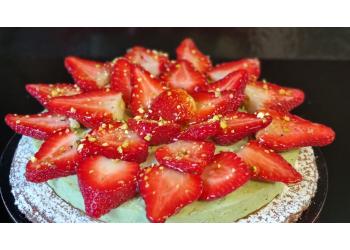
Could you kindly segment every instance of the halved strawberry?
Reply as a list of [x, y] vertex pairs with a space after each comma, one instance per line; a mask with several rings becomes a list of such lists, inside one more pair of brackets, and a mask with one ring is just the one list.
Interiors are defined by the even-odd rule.
[[203, 168], [211, 161], [214, 155], [215, 147], [213, 143], [208, 142], [188, 141], [179, 140], [177, 141], [160, 147], [155, 151], [155, 156], [157, 160], [160, 164], [177, 170], [182, 172], [186, 172], [198, 174], [202, 172]]
[[251, 82], [247, 84], [245, 90], [246, 98], [245, 102], [245, 106], [249, 112], [253, 113], [258, 110], [265, 109], [271, 109], [283, 111], [289, 111], [303, 103], [304, 99], [304, 92], [298, 89], [283, 87], [275, 84], [264, 82]]
[[98, 126], [101, 122], [108, 123], [112, 122], [116, 120], [122, 120], [124, 116], [125, 105], [120, 92], [111, 91], [108, 89], [102, 90], [88, 92], [73, 96], [57, 97], [53, 98], [47, 105], [47, 108], [54, 113], [65, 115], [75, 119], [82, 123], [84, 126], [93, 128]]
[[202, 182], [200, 176], [186, 173], [183, 173], [161, 166], [146, 167], [140, 175], [139, 182], [140, 193], [145, 202], [146, 208], [146, 214], [149, 220], [153, 222], [163, 222], [170, 216], [178, 212], [180, 209], [198, 199], [202, 190]]
[[203, 91], [226, 91], [224, 90], [238, 91], [243, 93], [245, 88], [248, 81], [248, 76], [247, 71], [243, 70], [240, 70], [232, 72], [223, 78], [206, 86], [204, 89], [202, 88]]
[[175, 123], [163, 120], [156, 121], [154, 120], [144, 119], [136, 117], [138, 118], [129, 119], [127, 123], [131, 130], [135, 131], [139, 136], [147, 141], [149, 141], [150, 145], [156, 145], [170, 143], [173, 139], [177, 137], [181, 130], [181, 126]]
[[197, 47], [194, 42], [189, 38], [185, 38], [180, 44], [177, 48], [176, 51], [178, 61], [179, 60], [186, 60], [193, 64], [196, 70], [197, 70], [202, 73], [205, 73], [212, 68], [212, 64], [208, 56], [205, 56]]
[[228, 114], [223, 117], [220, 122], [220, 128], [218, 134], [213, 138], [218, 144], [223, 145], [228, 145], [238, 141], [249, 135], [253, 134], [269, 125], [271, 122], [272, 118], [264, 113], [260, 112], [256, 115], [242, 112], [237, 112]]
[[204, 200], [210, 200], [223, 197], [246, 183], [250, 178], [250, 172], [249, 168], [235, 153], [229, 152], [223, 152], [214, 156], [213, 161], [209, 165], [205, 167], [201, 175], [203, 182], [203, 190], [201, 195], [199, 199]]
[[153, 100], [161, 93], [166, 89], [161, 82], [157, 79], [153, 77], [150, 73], [139, 66], [136, 65], [131, 68], [132, 84], [132, 90], [130, 106], [131, 111], [134, 115], [143, 114], [148, 110]]
[[150, 117], [155, 120], [162, 119], [175, 122], [184, 123], [190, 120], [193, 116], [196, 108], [195, 103], [193, 99], [185, 90], [179, 89], [173, 89], [162, 92], [154, 101], [151, 106], [150, 113]]
[[47, 112], [45, 113], [29, 115], [6, 114], [5, 119], [6, 124], [10, 127], [17, 133], [34, 138], [40, 140], [46, 140], [48, 137], [57, 132], [69, 128], [70, 123], [68, 119], [64, 116], [52, 114], [52, 113]]
[[94, 129], [83, 139], [79, 148], [79, 151], [84, 158], [91, 155], [102, 155], [109, 158], [116, 158], [128, 161], [132, 161], [141, 163], [146, 160], [148, 153], [148, 145], [146, 141], [141, 138], [134, 132], [128, 129], [127, 124], [115, 123], [106, 125], [108, 124], [103, 123], [100, 127]]
[[206, 84], [206, 80], [202, 73], [196, 70], [191, 63], [185, 60], [179, 60], [174, 64], [170, 67], [169, 71], [162, 75], [162, 79], [173, 88], [180, 88], [184, 89], [190, 93], [196, 91], [201, 88], [205, 88]]
[[152, 75], [157, 76], [166, 69], [167, 66], [169, 62], [168, 55], [165, 53], [159, 52], [155, 50], [146, 49], [146, 48], [138, 46], [135, 46], [127, 51], [127, 53], [125, 56], [129, 61], [135, 64], [137, 64], [141, 66], [146, 70], [152, 74]]
[[177, 138], [181, 140], [193, 140], [202, 141], [207, 139], [217, 134], [220, 130], [220, 124], [219, 119], [209, 119], [209, 120], [202, 122], [189, 124], [189, 126], [181, 132]]
[[32, 158], [28, 163], [26, 167], [25, 175], [27, 180], [33, 182], [44, 182], [50, 179], [71, 175], [75, 174], [76, 168], [80, 158], [77, 151], [77, 147], [80, 137], [77, 133], [70, 132], [68, 128], [67, 130], [59, 132], [53, 135], [46, 140], [41, 146], [38, 152]]
[[216, 65], [216, 66], [207, 73], [210, 78], [214, 81], [217, 81], [223, 78], [229, 74], [235, 71], [241, 70], [245, 70], [248, 72], [250, 80], [254, 81], [255, 80], [259, 78], [260, 74], [260, 61], [256, 58], [247, 58], [245, 59], [238, 60], [236, 61], [228, 62]]
[[82, 91], [78, 85], [74, 84], [65, 83], [49, 84], [44, 84], [38, 83], [40, 84], [28, 84], [25, 86], [28, 93], [34, 97], [36, 99], [45, 107], [47, 103], [51, 98], [61, 96], [69, 96], [76, 95], [82, 93]]
[[272, 116], [273, 119], [270, 125], [265, 128], [257, 133], [256, 137], [258, 141], [266, 146], [275, 150], [287, 150], [289, 149], [307, 146], [324, 146], [329, 144], [333, 142], [335, 138], [335, 132], [330, 128], [324, 125], [312, 122], [304, 119], [295, 115], [270, 110], [268, 113]]
[[238, 152], [238, 156], [241, 157], [246, 164], [251, 167], [252, 173], [252, 177], [259, 180], [270, 181], [275, 182], [294, 183], [298, 182], [302, 180], [301, 174], [296, 171], [282, 156], [269, 149], [262, 146], [256, 141], [251, 141], [246, 144], [244, 148]]
[[74, 80], [83, 90], [88, 91], [100, 89], [109, 83], [110, 73], [110, 63], [105, 63], [84, 59], [77, 57], [71, 56], [65, 57], [65, 66], [68, 71], [72, 76]]
[[204, 121], [211, 118], [215, 115], [224, 115], [227, 113], [235, 111], [238, 109], [244, 97], [242, 93], [238, 92], [228, 91], [221, 92], [215, 92], [217, 93], [209, 92], [203, 92], [193, 93], [192, 95], [196, 102], [196, 106], [197, 108], [195, 116], [192, 120], [195, 121]]
[[121, 92], [123, 95], [123, 100], [128, 104], [130, 101], [132, 88], [131, 81], [131, 68], [132, 66], [130, 62], [124, 58], [117, 58], [119, 59], [115, 60], [112, 67], [111, 76], [110, 83], [111, 81], [111, 89], [117, 92]]
[[94, 156], [86, 159], [80, 163], [77, 169], [77, 174], [79, 186], [84, 200], [86, 214], [94, 218], [98, 218], [113, 209], [117, 207], [126, 201], [132, 198], [136, 195], [137, 183], [137, 179], [140, 169], [137, 163], [111, 159], [101, 156]]

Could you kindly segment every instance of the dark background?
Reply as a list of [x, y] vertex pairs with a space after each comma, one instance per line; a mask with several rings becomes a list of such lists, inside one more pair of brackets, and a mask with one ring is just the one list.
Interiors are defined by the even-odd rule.
[[[350, 206], [349, 183], [350, 171], [347, 157], [350, 153], [348, 128], [350, 120], [350, 82], [348, 76], [350, 72], [350, 29], [340, 28], [146, 28], [58, 28], [0, 28], [0, 122], [1, 130], [0, 150], [2, 151], [13, 133], [4, 123], [3, 118], [6, 113], [36, 113], [43, 108], [25, 92], [24, 85], [30, 82], [41, 82], [52, 83], [72, 80], [63, 67], [63, 58], [68, 55], [75, 55], [100, 60], [109, 60], [124, 54], [126, 49], [137, 44], [170, 52], [172, 57], [177, 44], [185, 37], [192, 37], [202, 51], [211, 56], [215, 62], [243, 57], [258, 57], [262, 59], [262, 77], [272, 82], [287, 86], [302, 88], [306, 94], [306, 101], [302, 106], [296, 109], [295, 113], [311, 120], [326, 124], [334, 128], [337, 134], [336, 143], [321, 149], [328, 163], [329, 177], [329, 191], [327, 200], [319, 222], [350, 222]], [[0, 222], [11, 222], [4, 207], [0, 203]]]

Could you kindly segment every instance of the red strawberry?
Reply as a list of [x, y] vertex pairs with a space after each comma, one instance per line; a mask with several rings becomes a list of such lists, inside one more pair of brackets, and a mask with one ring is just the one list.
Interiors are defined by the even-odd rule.
[[206, 86], [205, 91], [223, 91], [227, 90], [236, 91], [243, 93], [245, 88], [248, 81], [248, 76], [247, 71], [243, 70], [240, 70], [232, 72], [223, 78]]
[[243, 93], [238, 92], [228, 91], [221, 92], [215, 92], [217, 93], [209, 92], [200, 92], [192, 94], [192, 95], [196, 102], [197, 110], [194, 118], [192, 119], [195, 121], [204, 121], [216, 115], [224, 115], [229, 112], [236, 111], [239, 107], [244, 97]]
[[304, 99], [304, 94], [302, 90], [291, 88], [282, 87], [275, 84], [264, 82], [252, 82], [247, 85], [245, 91], [247, 98], [245, 102], [245, 105], [248, 111], [252, 113], [262, 109], [271, 109], [283, 111], [289, 111], [303, 103]]
[[128, 124], [131, 130], [135, 131], [139, 136], [147, 141], [149, 141], [150, 145], [156, 145], [169, 143], [179, 134], [181, 130], [181, 126], [175, 123], [163, 120], [157, 121], [153, 120], [133, 118], [128, 120]]
[[196, 105], [193, 99], [185, 90], [179, 89], [174, 89], [168, 90], [162, 93], [153, 101], [150, 112], [150, 117], [155, 120], [162, 119], [171, 121], [175, 122], [184, 123], [190, 120], [193, 116], [195, 111]]
[[213, 81], [217, 81], [223, 78], [229, 74], [235, 71], [241, 70], [245, 70], [248, 72], [250, 80], [255, 80], [259, 78], [260, 74], [260, 61], [256, 58], [251, 59], [247, 58], [248, 59], [243, 59], [236, 61], [228, 62], [217, 65], [212, 69], [208, 72], [208, 75]]
[[107, 89], [103, 90], [93, 91], [73, 96], [58, 97], [54, 98], [48, 103], [47, 108], [54, 113], [62, 114], [75, 119], [82, 123], [85, 127], [97, 127], [101, 122], [108, 123], [112, 122], [116, 120], [120, 120], [124, 118], [124, 111], [125, 105], [122, 99], [122, 94], [117, 92], [111, 91]]
[[250, 166], [252, 170], [252, 174], [255, 179], [275, 182], [294, 183], [298, 182], [302, 180], [302, 176], [280, 155], [271, 150], [268, 149], [259, 144], [255, 141], [250, 141], [238, 154], [248, 166]]
[[32, 159], [28, 162], [25, 175], [27, 180], [33, 182], [44, 182], [50, 179], [67, 176], [75, 174], [76, 167], [80, 158], [77, 151], [77, 147], [80, 137], [75, 133], [66, 130], [55, 134], [48, 138], [42, 145], [39, 150]]
[[6, 124], [10, 127], [17, 133], [28, 136], [32, 137], [39, 140], [46, 140], [48, 137], [57, 132], [69, 128], [70, 122], [66, 117], [59, 115], [55, 115], [47, 112], [47, 113], [36, 114], [32, 115], [26, 115], [8, 114], [5, 116], [5, 120]]
[[196, 174], [201, 173], [203, 169], [212, 159], [214, 155], [215, 148], [214, 144], [208, 142], [188, 141], [179, 140], [170, 144], [165, 145], [158, 148], [155, 153], [155, 157], [160, 164], [183, 172], [196, 173]]
[[88, 91], [100, 89], [109, 83], [110, 73], [110, 63], [105, 63], [88, 60], [73, 56], [65, 57], [65, 66], [68, 71], [72, 76], [74, 80], [83, 90]]
[[140, 176], [139, 183], [140, 192], [146, 204], [146, 213], [149, 220], [153, 222], [163, 222], [170, 216], [178, 212], [180, 209], [198, 199], [202, 190], [202, 182], [199, 176], [186, 173], [182, 173], [171, 169], [165, 168], [162, 166], [155, 166], [144, 169]]
[[199, 72], [195, 70], [192, 64], [185, 60], [179, 60], [178, 62], [172, 65], [168, 72], [162, 75], [162, 79], [173, 88], [180, 88], [184, 89], [190, 93], [196, 91], [200, 88], [205, 88], [206, 84], [206, 80], [204, 76]]
[[63, 83], [60, 83], [56, 84], [28, 84], [25, 86], [28, 93], [34, 97], [36, 99], [45, 107], [47, 103], [51, 98], [61, 96], [69, 96], [76, 95], [82, 93], [82, 91], [79, 86], [75, 84]]
[[147, 71], [138, 66], [133, 66], [131, 70], [132, 80], [132, 90], [130, 108], [133, 114], [135, 115], [139, 114], [143, 114], [147, 111], [150, 106], [152, 102], [159, 94], [163, 92], [165, 88], [159, 80], [155, 78]]
[[178, 139], [185, 140], [193, 140], [202, 141], [207, 139], [217, 134], [220, 130], [220, 124], [219, 119], [210, 119], [208, 120], [203, 122], [195, 123], [190, 124], [186, 129], [179, 134]]
[[82, 161], [77, 168], [77, 175], [80, 189], [84, 199], [86, 215], [97, 218], [107, 213], [112, 209], [117, 207], [126, 201], [132, 198], [136, 195], [137, 183], [137, 178], [139, 171], [139, 166], [137, 163], [105, 158], [102, 156], [93, 156]]
[[165, 53], [159, 52], [155, 50], [152, 50], [144, 48], [139, 46], [135, 46], [129, 50], [125, 56], [129, 61], [135, 64], [137, 64], [141, 66], [146, 70], [152, 74], [152, 75], [157, 76], [166, 69], [166, 68], [169, 63], [168, 55]]
[[123, 58], [118, 58], [114, 63], [112, 67], [111, 78], [110, 80], [111, 84], [111, 89], [117, 92], [121, 92], [123, 95], [123, 100], [128, 104], [130, 101], [132, 88], [131, 81], [131, 69], [132, 65], [127, 60]]
[[102, 155], [109, 158], [116, 158], [128, 161], [132, 161], [141, 163], [146, 160], [148, 153], [148, 145], [146, 141], [141, 138], [135, 133], [127, 128], [127, 124], [116, 123], [107, 125], [103, 123], [100, 127], [94, 129], [82, 140], [82, 144], [79, 148], [79, 151], [84, 158], [91, 155]]
[[222, 197], [230, 193], [246, 183], [250, 178], [250, 171], [248, 167], [235, 153], [229, 152], [223, 152], [214, 156], [213, 161], [209, 165], [205, 167], [201, 175], [203, 182], [203, 190], [201, 195], [199, 199], [204, 200], [210, 200]]
[[223, 145], [228, 145], [238, 141], [249, 135], [253, 134], [269, 125], [272, 120], [270, 116], [264, 115], [264, 113], [260, 112], [256, 115], [246, 113], [242, 112], [237, 112], [226, 115], [222, 118], [220, 123], [221, 127], [214, 139], [218, 144]]
[[335, 132], [330, 128], [324, 125], [312, 122], [301, 118], [295, 115], [270, 110], [269, 113], [273, 119], [271, 124], [264, 129], [258, 132], [256, 136], [258, 141], [266, 146], [275, 150], [287, 150], [289, 149], [307, 146], [324, 146], [332, 143], [335, 138]]
[[206, 56], [200, 51], [192, 40], [188, 38], [185, 38], [180, 44], [176, 50], [177, 58], [179, 60], [186, 60], [193, 64], [196, 70], [197, 70], [202, 73], [206, 72], [212, 68], [212, 64], [208, 56]]

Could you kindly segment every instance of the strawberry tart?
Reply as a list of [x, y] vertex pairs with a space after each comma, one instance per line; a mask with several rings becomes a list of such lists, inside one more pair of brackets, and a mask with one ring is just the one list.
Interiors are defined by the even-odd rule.
[[304, 94], [302, 90], [277, 85], [260, 79], [260, 63], [258, 59], [244, 59], [213, 65], [209, 57], [203, 54], [191, 39], [184, 39], [176, 50], [176, 60], [171, 60], [167, 54], [139, 46], [133, 47], [123, 56], [108, 62], [99, 62], [72, 56], [66, 57], [64, 62], [75, 83], [27, 84], [25, 89], [46, 108], [42, 113], [29, 115], [9, 114], [5, 117], [6, 123], [16, 132], [23, 135], [19, 143], [11, 165], [10, 181], [16, 204], [21, 212], [32, 222], [295, 222], [310, 203], [317, 189], [318, 172], [312, 147], [328, 145], [334, 141], [335, 133], [330, 127], [301, 118], [290, 112], [304, 102]]

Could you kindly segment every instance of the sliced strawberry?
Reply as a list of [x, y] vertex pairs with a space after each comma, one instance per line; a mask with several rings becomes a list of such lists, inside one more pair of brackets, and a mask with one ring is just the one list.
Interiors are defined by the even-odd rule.
[[44, 113], [31, 115], [27, 115], [7, 114], [5, 117], [5, 121], [8, 126], [12, 128], [15, 132], [23, 135], [32, 137], [39, 140], [46, 140], [48, 137], [57, 132], [69, 128], [70, 123], [68, 119], [64, 116], [52, 114], [48, 112]]
[[270, 110], [269, 113], [273, 119], [271, 124], [264, 129], [258, 132], [256, 136], [258, 141], [266, 146], [275, 150], [287, 150], [289, 149], [307, 146], [324, 146], [329, 144], [333, 142], [335, 138], [335, 132], [330, 128], [324, 125], [312, 122], [301, 118], [295, 115]]
[[298, 182], [302, 180], [302, 176], [280, 155], [269, 149], [264, 147], [255, 141], [250, 141], [242, 150], [237, 153], [243, 160], [247, 165], [251, 167], [252, 173], [253, 178], [260, 180], [276, 182], [293, 183]]
[[190, 120], [193, 116], [196, 108], [195, 103], [193, 99], [185, 90], [179, 89], [173, 89], [171, 90], [167, 90], [162, 93], [153, 101], [150, 112], [150, 117], [155, 120], [162, 119], [175, 122], [184, 123]]
[[102, 155], [109, 158], [116, 158], [128, 161], [132, 161], [141, 163], [146, 160], [148, 153], [148, 145], [146, 141], [141, 138], [135, 133], [127, 128], [127, 124], [116, 123], [107, 125], [103, 123], [100, 127], [94, 129], [82, 140], [82, 144], [79, 149], [79, 151], [84, 158], [91, 155]]
[[196, 70], [197, 70], [202, 73], [205, 73], [212, 68], [212, 64], [208, 56], [206, 56], [200, 51], [192, 40], [188, 38], [185, 38], [180, 44], [176, 50], [177, 58], [179, 60], [186, 60], [193, 64]]
[[283, 111], [289, 111], [303, 103], [304, 99], [304, 94], [302, 90], [292, 88], [282, 87], [275, 84], [264, 82], [252, 82], [246, 85], [245, 93], [247, 97], [245, 102], [245, 106], [249, 112], [253, 113], [258, 110], [265, 109], [271, 109]]
[[180, 60], [171, 66], [168, 72], [162, 75], [162, 79], [173, 88], [180, 88], [184, 89], [190, 93], [196, 91], [201, 88], [205, 88], [206, 84], [206, 80], [202, 73], [196, 70], [191, 63], [185, 60]]
[[223, 152], [214, 156], [213, 161], [209, 165], [205, 167], [201, 175], [203, 182], [203, 190], [201, 195], [199, 199], [204, 200], [210, 200], [222, 197], [230, 193], [246, 183], [250, 178], [250, 172], [249, 168], [235, 153], [229, 152]]
[[88, 91], [100, 89], [109, 83], [110, 73], [110, 63], [105, 63], [88, 60], [73, 56], [65, 57], [65, 66], [68, 71], [72, 76], [74, 80], [83, 90]]
[[150, 145], [157, 145], [169, 143], [179, 134], [181, 130], [181, 126], [175, 123], [163, 120], [158, 121], [146, 119], [142, 119], [135, 118], [128, 120], [128, 124], [131, 130], [135, 131], [139, 136], [147, 141], [149, 141]]
[[132, 65], [127, 60], [123, 58], [118, 58], [114, 63], [112, 67], [111, 78], [110, 80], [111, 84], [111, 89], [117, 92], [121, 92], [123, 95], [123, 100], [128, 104], [130, 101], [132, 88], [131, 81], [131, 69]]
[[271, 122], [272, 118], [264, 113], [260, 112], [256, 115], [242, 112], [236, 112], [234, 113], [228, 114], [223, 117], [220, 122], [220, 129], [214, 139], [218, 144], [223, 145], [228, 145], [238, 141], [249, 135], [253, 134], [269, 125]]
[[133, 66], [131, 70], [132, 80], [132, 85], [133, 83], [131, 98], [130, 109], [134, 115], [143, 114], [148, 110], [152, 102], [159, 94], [163, 92], [165, 88], [159, 80], [155, 78], [147, 71], [138, 66]]
[[47, 103], [51, 98], [61, 96], [69, 96], [76, 95], [82, 93], [82, 91], [79, 86], [75, 84], [63, 83], [59, 83], [55, 84], [28, 84], [25, 86], [28, 93], [34, 97], [36, 99], [45, 107]]
[[248, 72], [250, 80], [254, 81], [255, 80], [259, 78], [260, 74], [260, 61], [256, 58], [246, 58], [248, 59], [243, 59], [236, 61], [228, 62], [217, 65], [207, 73], [210, 78], [214, 81], [217, 81], [223, 78], [229, 74], [235, 71], [241, 70], [245, 70]]
[[33, 182], [44, 182], [50, 179], [71, 175], [75, 174], [76, 167], [80, 158], [77, 151], [77, 146], [80, 139], [79, 135], [75, 133], [71, 132], [67, 129], [66, 131], [62, 131], [55, 134], [48, 138], [42, 145], [39, 150], [35, 155], [28, 163], [26, 169], [25, 175], [27, 180]]
[[191, 140], [202, 141], [207, 139], [217, 134], [220, 130], [220, 124], [219, 119], [209, 119], [209, 120], [202, 122], [189, 124], [189, 126], [179, 134], [178, 139], [185, 140]]
[[146, 214], [149, 220], [153, 222], [163, 222], [170, 216], [178, 212], [180, 209], [198, 199], [202, 190], [202, 182], [200, 176], [180, 172], [160, 166], [155, 166], [144, 169], [140, 176], [139, 183], [140, 192], [146, 204]]
[[236, 91], [243, 93], [245, 88], [248, 81], [248, 76], [247, 71], [243, 70], [240, 70], [232, 72], [223, 78], [206, 86], [207, 87], [201, 90], [210, 91], [223, 91], [227, 90]]
[[125, 56], [129, 61], [135, 64], [137, 64], [141, 66], [146, 70], [152, 74], [152, 75], [157, 76], [166, 69], [166, 68], [169, 63], [168, 55], [165, 53], [159, 52], [155, 50], [146, 49], [146, 48], [138, 46], [135, 46], [129, 50]]
[[195, 99], [196, 103], [197, 110], [194, 118], [192, 119], [195, 121], [204, 121], [216, 115], [224, 115], [227, 113], [235, 111], [238, 109], [244, 97], [243, 93], [238, 92], [228, 91], [225, 91], [216, 93], [210, 92], [200, 92], [192, 94], [193, 98]]
[[65, 115], [75, 119], [82, 123], [84, 126], [92, 128], [98, 126], [101, 122], [108, 123], [112, 122], [116, 120], [122, 120], [124, 117], [125, 104], [124, 104], [121, 93], [113, 91], [107, 90], [101, 90], [88, 92], [73, 96], [58, 97], [54, 98], [47, 104], [47, 108], [54, 113]]
[[183, 172], [196, 173], [196, 174], [201, 173], [204, 167], [210, 162], [214, 155], [215, 147], [213, 143], [206, 142], [188, 141], [179, 140], [170, 144], [165, 145], [158, 148], [155, 153], [155, 157], [160, 164]]
[[94, 156], [86, 159], [80, 163], [77, 169], [77, 174], [79, 186], [84, 200], [86, 214], [94, 218], [98, 218], [113, 209], [117, 207], [126, 201], [132, 198], [136, 195], [137, 185], [137, 179], [140, 169], [137, 163], [111, 159], [101, 156]]

